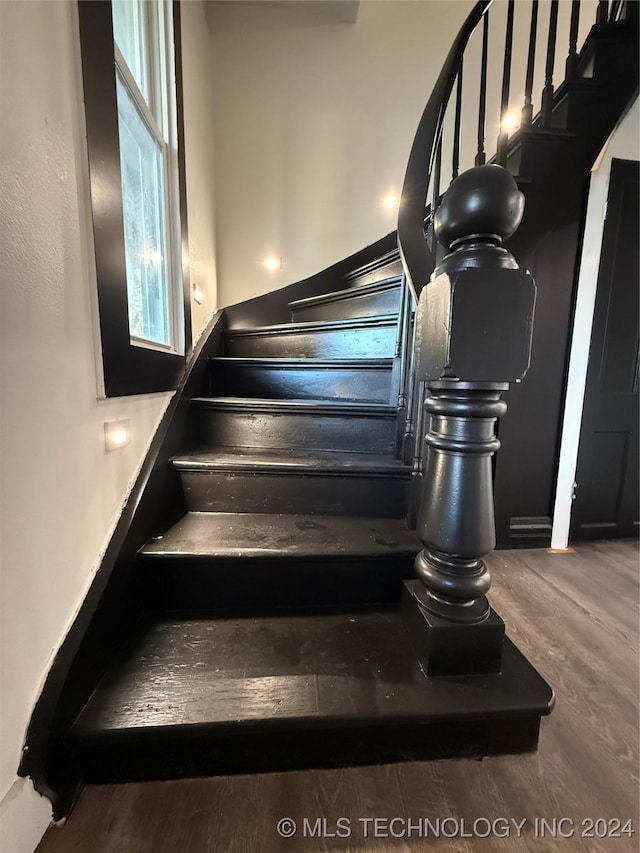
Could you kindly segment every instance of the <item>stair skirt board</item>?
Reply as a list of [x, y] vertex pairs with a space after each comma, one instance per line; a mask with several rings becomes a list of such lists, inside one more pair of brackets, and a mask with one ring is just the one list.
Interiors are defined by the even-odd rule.
[[360, 451], [365, 448], [369, 453], [393, 454], [395, 446], [397, 408], [381, 404], [230, 398], [196, 398], [192, 404], [198, 427], [198, 444], [225, 447], [234, 446], [281, 449], [295, 448], [311, 450]]
[[234, 329], [224, 334], [224, 355], [239, 357], [261, 357], [356, 358], [392, 358], [395, 354], [398, 315], [385, 315], [379, 317], [340, 321], [326, 321], [291, 324], [243, 330]]
[[303, 616], [177, 620], [159, 620], [150, 628], [127, 663], [105, 677], [71, 729], [70, 740], [86, 781], [95, 783], [383, 763], [397, 761], [527, 752], [536, 749], [541, 715], [549, 713], [553, 699], [552, 691], [515, 647], [506, 640], [502, 674], [426, 679], [414, 654], [398, 611], [378, 610]]
[[358, 359], [330, 360], [297, 358], [289, 359], [270, 359], [232, 358], [218, 357], [210, 360], [209, 367], [211, 394], [215, 396], [236, 396], [240, 394], [248, 398], [333, 400], [335, 401], [385, 403], [391, 402], [391, 384], [393, 359]]

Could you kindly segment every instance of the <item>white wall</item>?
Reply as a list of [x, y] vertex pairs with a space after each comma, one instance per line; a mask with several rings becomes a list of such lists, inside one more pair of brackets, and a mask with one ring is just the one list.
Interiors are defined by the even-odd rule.
[[604, 212], [608, 194], [612, 158], [635, 160], [640, 159], [639, 129], [640, 125], [640, 106], [637, 98], [630, 110], [611, 135], [593, 168], [591, 174], [583, 245], [576, 301], [574, 329], [571, 345], [567, 390], [564, 412], [551, 544], [553, 549], [564, 549], [568, 546], [574, 481], [576, 472], [588, 361], [604, 225]]
[[[382, 210], [379, 200], [389, 192], [399, 194], [409, 151], [421, 112], [453, 40], [473, 4], [471, 0], [418, 0], [361, 0], [356, 23], [336, 23], [308, 12], [305, 4], [209, 3], [207, 9], [213, 28], [215, 140], [218, 165], [216, 203], [218, 246], [218, 287], [221, 307], [307, 277], [395, 230], [395, 213]], [[489, 92], [487, 134], [489, 151], [493, 154], [498, 131], [499, 101], [507, 4], [498, 0], [491, 9], [489, 78], [494, 80]], [[472, 166], [476, 142], [481, 38], [477, 32], [465, 62], [464, 104], [472, 111], [463, 127], [464, 167]], [[522, 107], [531, 3], [516, 3], [511, 106], [519, 112]], [[543, 77], [550, 3], [540, 2], [535, 91], [538, 109]], [[560, 3], [556, 80], [563, 80], [571, 3]], [[283, 268], [272, 274], [258, 263], [268, 252], [283, 258]], [[595, 2], [584, 3], [581, 32], [583, 37], [595, 15]], [[446, 170], [452, 161], [445, 155]]]
[[[395, 228], [395, 214], [381, 209], [379, 199], [393, 190], [398, 193], [412, 134], [424, 104], [426, 87], [442, 64], [453, 35], [472, 4], [469, 0], [453, 3], [361, 2], [356, 24], [334, 22], [304, 13], [304, 3], [291, 3], [291, 10], [247, 4], [209, 4], [213, 26], [215, 139], [218, 162], [225, 165], [217, 173], [218, 279], [220, 306], [228, 305], [306, 277], [364, 247]], [[260, 267], [260, 259], [270, 252], [283, 258], [283, 268], [272, 274]], [[417, 81], [411, 78], [418, 65], [422, 65]]]
[[[0, 482], [2, 619], [1, 666], [0, 850], [4, 853], [32, 852], [50, 818], [49, 804], [33, 792], [30, 782], [15, 777], [26, 727], [51, 662], [86, 593], [171, 394], [167, 393], [106, 400], [97, 400], [92, 310], [95, 287], [95, 267], [90, 220], [88, 172], [76, 2], [0, 2], [0, 168], [3, 210], [0, 301], [1, 477]], [[193, 313], [197, 333], [215, 307], [215, 263], [213, 252], [211, 161], [202, 140], [210, 134], [209, 124], [192, 121], [187, 140], [187, 164], [197, 175], [196, 185], [189, 175], [192, 218], [192, 269], [208, 297], [203, 310]], [[103, 422], [124, 417], [132, 420], [129, 446], [108, 454], [104, 452]], [[185, 50], [196, 64], [206, 50], [196, 29], [203, 10], [194, 4], [185, 15], [188, 35]], [[196, 114], [199, 91], [188, 91], [189, 113]], [[186, 75], [191, 82], [196, 69], [190, 65]]]
[[213, 84], [213, 56], [210, 23], [201, 0], [182, 0], [181, 7], [185, 148], [191, 285], [193, 290], [198, 290], [201, 304], [192, 300], [192, 333], [194, 341], [198, 338], [217, 307], [217, 276], [215, 250], [214, 157], [214, 131], [216, 116], [211, 104], [211, 95]]

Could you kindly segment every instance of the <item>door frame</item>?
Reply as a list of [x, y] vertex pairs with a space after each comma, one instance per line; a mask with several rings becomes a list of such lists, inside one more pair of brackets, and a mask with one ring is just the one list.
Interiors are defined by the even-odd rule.
[[638, 127], [640, 123], [640, 107], [637, 95], [607, 141], [591, 171], [589, 190], [578, 279], [561, 436], [552, 531], [551, 548], [555, 550], [566, 550], [569, 545], [570, 526], [590, 348], [608, 193], [612, 159], [640, 160], [640, 146], [638, 136]]

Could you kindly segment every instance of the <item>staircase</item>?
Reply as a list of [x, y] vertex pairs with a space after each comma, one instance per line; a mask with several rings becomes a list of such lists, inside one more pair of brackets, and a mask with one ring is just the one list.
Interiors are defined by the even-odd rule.
[[[462, 74], [462, 53], [475, 26], [486, 25], [490, 2], [477, 3], [448, 58], [421, 121], [407, 171], [398, 231], [400, 250], [367, 251], [349, 268], [339, 264], [319, 288], [295, 284], [286, 316], [268, 296], [243, 305], [241, 325], [228, 310], [229, 326], [219, 337], [215, 326], [176, 402], [180, 441], [165, 439], [171, 462], [160, 459], [139, 498], [143, 506], [122, 536], [121, 556], [97, 614], [84, 618], [86, 637], [53, 667], [52, 700], [46, 690], [34, 716], [23, 767], [48, 794], [84, 782], [108, 782], [522, 752], [535, 750], [541, 717], [550, 711], [554, 693], [509, 640], [494, 611], [481, 626], [434, 620], [426, 647], [416, 581], [409, 583], [417, 554], [429, 563], [429, 517], [458, 518], [466, 495], [438, 506], [425, 452], [425, 385], [420, 350], [426, 283], [445, 252], [435, 244], [433, 220], [441, 202], [442, 108]], [[614, 2], [598, 4], [598, 21], [579, 54], [570, 44], [571, 74], [562, 85], [543, 94], [541, 115], [527, 115], [519, 132], [499, 139], [495, 161], [508, 168], [526, 196], [525, 219], [509, 246], [538, 282], [538, 300], [532, 376], [535, 415], [553, 394], [553, 380], [534, 371], [548, 349], [560, 374], [566, 337], [548, 296], [560, 287], [568, 318], [573, 273], [554, 261], [547, 236], [572, 206], [580, 210], [586, 174], [637, 85], [637, 7]], [[500, 488], [502, 459], [522, 455], [521, 465], [542, 466], [535, 454], [522, 452], [507, 418], [495, 481]], [[470, 580], [455, 539], [443, 557], [446, 585]], [[434, 654], [475, 660], [441, 678], [427, 662]], [[487, 406], [486, 384], [469, 382], [470, 405]], [[135, 596], [141, 599], [134, 631], [120, 613]], [[522, 386], [510, 395], [515, 424], [522, 424]], [[483, 500], [473, 501], [471, 530], [479, 529]], [[530, 545], [535, 519], [523, 519], [521, 540]], [[470, 425], [462, 423], [459, 442], [470, 441]], [[484, 137], [480, 133], [477, 159], [484, 164]], [[66, 814], [70, 800], [61, 798], [56, 814]], [[413, 531], [426, 482], [422, 519]], [[99, 683], [100, 660], [112, 658]], [[553, 197], [561, 179], [570, 192]], [[429, 434], [426, 441], [436, 448], [442, 437]], [[487, 257], [503, 249], [481, 245]], [[509, 329], [514, 315], [496, 320]]]
[[409, 575], [419, 543], [406, 524], [409, 470], [396, 456], [397, 398], [393, 377], [401, 277], [381, 268], [379, 281], [362, 285], [358, 277], [351, 288], [291, 303], [291, 323], [225, 332], [224, 355], [209, 359], [206, 395], [191, 400], [192, 449], [172, 459], [182, 481], [188, 513], [173, 529], [141, 550], [147, 589], [155, 607], [165, 610], [226, 608], [372, 605], [397, 600], [402, 578]]
[[403, 579], [410, 577], [420, 542], [406, 524], [410, 470], [398, 457], [396, 344], [401, 282], [397, 257], [365, 284], [366, 270], [350, 278], [350, 287], [291, 303], [292, 323], [225, 332], [224, 355], [210, 359], [203, 395], [192, 399], [190, 415], [193, 446], [172, 459], [181, 478], [188, 512], [176, 525], [141, 548], [140, 561], [152, 622], [128, 658], [108, 672], [72, 727], [69, 737], [83, 779], [96, 782], [343, 765], [523, 750], [535, 747], [540, 715], [549, 712], [550, 690], [512, 646], [511, 701], [506, 717], [502, 695], [505, 679], [477, 676], [472, 691], [456, 681], [427, 682], [397, 609]]

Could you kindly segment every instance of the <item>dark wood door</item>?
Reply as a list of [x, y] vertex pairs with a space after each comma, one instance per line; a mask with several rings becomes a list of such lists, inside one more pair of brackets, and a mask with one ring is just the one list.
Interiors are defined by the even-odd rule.
[[572, 515], [571, 533], [573, 539], [613, 538], [638, 535], [638, 482], [639, 400], [638, 396], [639, 344], [639, 182], [640, 166], [639, 162], [613, 159], [612, 166], [590, 349], [576, 479], [576, 495]]

